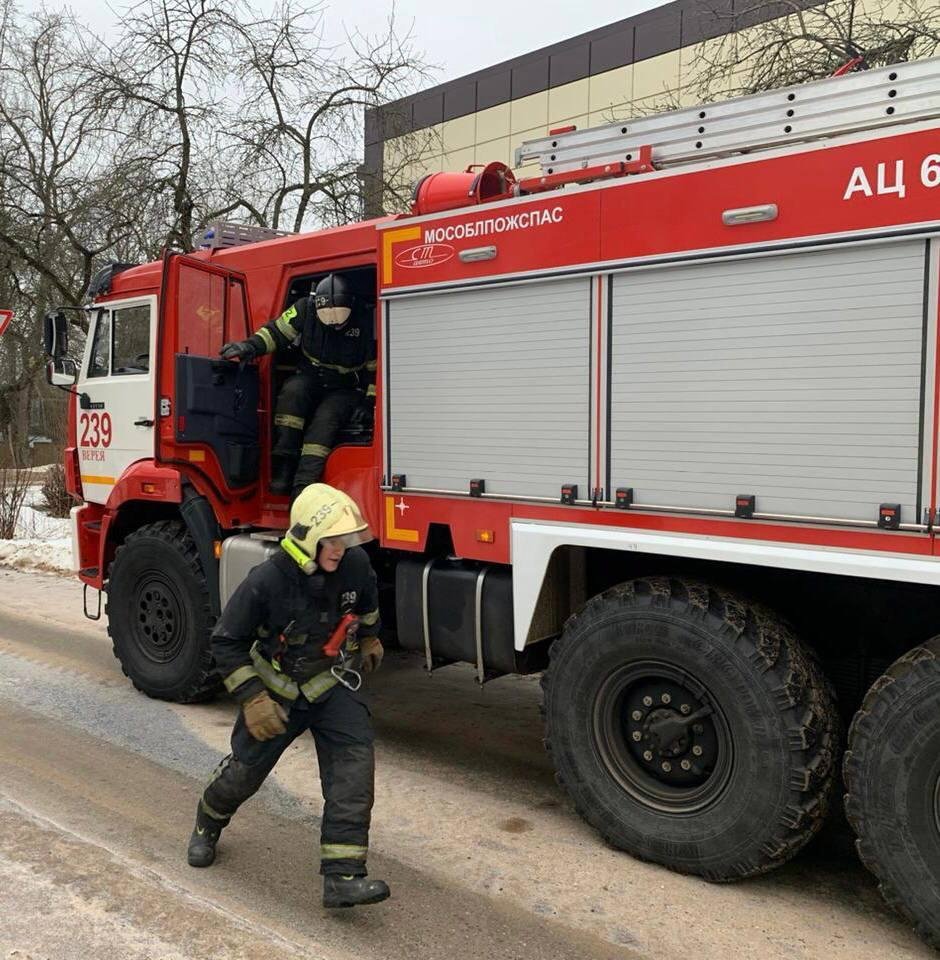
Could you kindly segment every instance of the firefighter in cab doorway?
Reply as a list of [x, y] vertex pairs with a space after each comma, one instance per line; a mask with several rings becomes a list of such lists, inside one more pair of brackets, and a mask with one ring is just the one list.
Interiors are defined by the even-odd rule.
[[220, 834], [240, 805], [257, 791], [286, 748], [308, 729], [315, 740], [324, 802], [320, 852], [324, 907], [349, 907], [380, 902], [390, 895], [385, 882], [367, 879], [366, 862], [374, 786], [373, 734], [369, 710], [358, 692], [363, 674], [377, 669], [382, 660], [376, 578], [362, 544], [373, 537], [354, 500], [324, 483], [305, 487], [291, 507], [289, 528], [278, 553], [252, 569], [227, 603], [212, 636], [212, 652], [225, 686], [241, 706], [231, 737], [231, 751], [214, 772], [198, 804], [195, 827], [188, 844], [188, 863], [197, 868], [213, 864]]
[[358, 308], [348, 282], [339, 274], [330, 274], [318, 283], [313, 294], [297, 301], [277, 318], [268, 322], [247, 340], [225, 344], [220, 352], [225, 359], [248, 360], [270, 353], [276, 353], [299, 341], [301, 356], [296, 373], [285, 382], [278, 395], [275, 411], [271, 490], [277, 494], [290, 494], [295, 497], [306, 485], [319, 481], [338, 432], [362, 405], [374, 407], [376, 359], [371, 316]]

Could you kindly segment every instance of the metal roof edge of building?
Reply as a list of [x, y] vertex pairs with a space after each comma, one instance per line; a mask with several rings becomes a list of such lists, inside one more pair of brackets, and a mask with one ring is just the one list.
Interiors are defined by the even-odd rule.
[[[788, 3], [768, 3], [756, 9], [752, 0], [715, 0], [709, 10], [703, 10], [702, 0], [674, 0], [668, 3], [615, 22], [461, 76], [383, 105], [366, 110], [366, 144], [380, 143], [390, 137], [382, 135], [383, 116], [396, 117], [398, 129], [392, 136], [423, 129], [528, 95], [644, 60], [712, 38], [729, 34], [739, 29], [774, 19], [794, 10], [794, 4], [807, 8], [823, 4], [826, 0], [792, 0]], [[661, 48], [653, 35], [646, 46], [633, 50], [629, 58], [621, 62], [594, 61], [591, 48], [596, 42], [617, 36], [637, 27], [674, 33], [677, 43]], [[508, 75], [507, 93], [481, 105], [476, 95], [473, 104], [448, 113], [445, 103], [446, 94], [464, 93], [470, 85]], [[586, 67], [561, 81], [553, 84], [551, 73], [552, 58], [573, 52], [587, 46]], [[537, 88], [515, 93], [512, 87], [513, 72], [537, 67], [543, 68], [544, 82], [536, 82]], [[426, 102], [430, 109], [423, 109], [417, 117], [413, 108], [417, 104], [424, 106]], [[722, 24], [720, 8], [727, 8], [727, 21]], [[672, 26], [662, 23], [672, 16], [677, 18]], [[434, 102], [435, 98], [440, 98], [440, 118]]]

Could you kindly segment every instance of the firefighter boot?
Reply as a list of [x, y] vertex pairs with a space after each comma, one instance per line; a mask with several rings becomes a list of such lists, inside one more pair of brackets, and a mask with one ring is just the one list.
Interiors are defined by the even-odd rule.
[[197, 809], [196, 822], [189, 841], [187, 859], [190, 866], [195, 867], [208, 867], [214, 862], [216, 854], [216, 846], [221, 832], [228, 821], [220, 821], [207, 815], [202, 809], [201, 804]]
[[294, 457], [275, 454], [272, 457], [272, 467], [270, 489], [273, 494], [280, 495], [287, 495], [291, 493], [297, 461]]
[[324, 876], [323, 893], [323, 905], [327, 908], [345, 908], [378, 903], [390, 897], [390, 890], [386, 883], [380, 880], [371, 880], [363, 876], [329, 874]]

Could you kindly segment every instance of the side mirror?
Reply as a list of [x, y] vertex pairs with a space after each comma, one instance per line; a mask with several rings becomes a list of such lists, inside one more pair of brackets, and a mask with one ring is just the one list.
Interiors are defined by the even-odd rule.
[[77, 367], [74, 361], [65, 357], [48, 359], [46, 366], [46, 380], [51, 386], [70, 387], [74, 385], [77, 373]]
[[44, 353], [55, 360], [64, 359], [68, 351], [68, 322], [65, 314], [61, 311], [47, 313], [44, 318], [43, 339]]

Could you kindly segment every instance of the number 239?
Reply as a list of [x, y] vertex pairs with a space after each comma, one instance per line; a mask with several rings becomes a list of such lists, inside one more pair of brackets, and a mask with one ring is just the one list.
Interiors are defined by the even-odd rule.
[[112, 439], [112, 425], [110, 415], [106, 412], [101, 414], [95, 413], [90, 414], [84, 413], [80, 415], [80, 425], [82, 432], [80, 446], [87, 446], [96, 447], [100, 446], [109, 447]]

